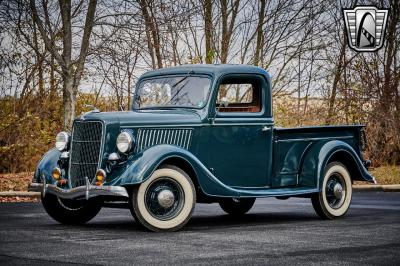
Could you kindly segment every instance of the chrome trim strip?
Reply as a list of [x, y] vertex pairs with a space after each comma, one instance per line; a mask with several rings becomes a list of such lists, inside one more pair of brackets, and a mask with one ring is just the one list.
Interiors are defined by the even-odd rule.
[[175, 130], [172, 131], [172, 137], [173, 135], [172, 140], [171, 144], [172, 143], [174, 145], [178, 144], [176, 143], [177, 131]]
[[187, 145], [186, 149], [188, 149], [190, 147], [191, 139], [192, 135], [191, 132], [189, 132]]
[[314, 141], [323, 140], [328, 140], [333, 139], [331, 140], [344, 139], [352, 139], [355, 137], [351, 136], [341, 136], [337, 137], [317, 137], [313, 138], [297, 139], [281, 139], [283, 140], [278, 139], [274, 142], [291, 142], [295, 141], [302, 142]]
[[[41, 190], [40, 187], [38, 192], [41, 192], [43, 196], [44, 197], [46, 193], [47, 186], [48, 186], [46, 182], [46, 178], [44, 172], [42, 175], [42, 182], [43, 182]], [[28, 191], [30, 187], [31, 186], [29, 186]]]
[[171, 135], [171, 130], [167, 130], [166, 132], [167, 136], [166, 139], [166, 143], [170, 143]]
[[[175, 124], [155, 125], [139, 125], [141, 126], [135, 125], [125, 125], [121, 127], [121, 131], [123, 129], [130, 129], [135, 127], [146, 128], [165, 128], [178, 129], [184, 127], [188, 127], [193, 128], [193, 127], [214, 126], [244, 126], [249, 125], [247, 126], [261, 125], [274, 126], [274, 123], [268, 122], [270, 121], [262, 122], [245, 122], [241, 123], [235, 122], [227, 123], [216, 121], [220, 123], [212, 124], [208, 123], [194, 124]], [[282, 128], [285, 129], [287, 128]]]
[[69, 189], [62, 189], [54, 185], [50, 184], [46, 184], [45, 189], [42, 183], [30, 183], [28, 191], [41, 192], [43, 197], [48, 193], [55, 195], [61, 198], [69, 199], [73, 199], [88, 196], [88, 198], [99, 196], [114, 196], [129, 197], [128, 193], [125, 187], [119, 186], [94, 186], [90, 184]]

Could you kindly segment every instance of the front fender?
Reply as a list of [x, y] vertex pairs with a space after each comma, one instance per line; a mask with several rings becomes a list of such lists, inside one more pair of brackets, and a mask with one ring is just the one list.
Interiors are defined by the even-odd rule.
[[346, 165], [353, 179], [364, 180], [373, 183], [375, 182], [375, 178], [368, 172], [360, 158], [352, 147], [345, 142], [337, 140], [325, 142], [320, 142], [313, 145], [305, 156], [301, 169], [299, 179], [300, 185], [308, 187], [314, 187], [321, 189], [322, 180], [324, 176], [325, 168], [334, 156], [338, 157], [336, 159]]
[[51, 178], [51, 174], [52, 170], [56, 167], [60, 156], [60, 151], [59, 151], [55, 148], [54, 148], [50, 150], [42, 157], [37, 166], [34, 173], [33, 181], [38, 183], [42, 182], [42, 176], [44, 175], [46, 179], [46, 183], [53, 183], [54, 180]]
[[225, 185], [221, 182], [200, 162], [198, 158], [188, 151], [177, 146], [164, 144], [160, 145], [154, 146], [133, 157], [130, 162], [125, 163], [125, 165], [121, 167], [111, 174], [116, 178], [104, 185], [125, 186], [139, 184], [147, 180], [156, 169], [166, 160], [170, 158], [179, 158], [184, 160], [191, 165], [196, 175], [200, 187], [205, 194], [211, 196], [226, 196], [232, 197], [239, 196], [239, 193], [235, 190]]

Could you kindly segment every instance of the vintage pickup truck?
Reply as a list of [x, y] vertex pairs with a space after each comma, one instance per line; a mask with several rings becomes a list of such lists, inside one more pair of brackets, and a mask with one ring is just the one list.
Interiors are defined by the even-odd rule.
[[359, 180], [374, 183], [376, 179], [367, 172], [370, 162], [362, 158], [362, 150], [366, 144], [362, 125], [289, 128], [274, 128], [270, 75], [264, 70], [254, 66], [217, 64], [213, 65], [186, 65], [147, 72], [139, 78], [133, 98], [132, 110], [123, 112], [100, 112], [96, 109], [82, 115], [74, 121], [72, 133], [60, 132], [56, 138], [55, 148], [47, 152], [38, 164], [29, 190], [42, 192], [42, 203], [48, 214], [58, 222], [70, 224], [80, 224], [89, 221], [104, 207], [129, 207], [136, 221], [147, 229], [155, 231], [174, 231], [185, 225], [190, 218], [196, 203], [218, 203], [225, 212], [232, 215], [239, 215], [248, 212], [258, 197], [275, 197], [282, 200], [291, 197], [309, 197], [318, 216], [327, 219], [333, 219], [344, 215], [348, 210], [352, 197], [352, 181]]

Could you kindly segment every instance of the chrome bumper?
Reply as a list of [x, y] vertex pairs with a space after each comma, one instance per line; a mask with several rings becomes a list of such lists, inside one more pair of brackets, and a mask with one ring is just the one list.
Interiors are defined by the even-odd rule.
[[128, 193], [125, 187], [117, 186], [94, 186], [87, 182], [85, 186], [82, 186], [69, 189], [62, 189], [57, 186], [52, 184], [40, 183], [30, 183], [28, 190], [29, 191], [41, 192], [43, 197], [48, 193], [55, 195], [61, 198], [69, 199], [73, 199], [83, 197], [87, 199], [97, 196], [114, 196], [129, 197]]

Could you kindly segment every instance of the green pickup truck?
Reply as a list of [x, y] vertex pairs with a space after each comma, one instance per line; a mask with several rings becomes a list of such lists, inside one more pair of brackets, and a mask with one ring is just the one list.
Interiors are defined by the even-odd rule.
[[218, 203], [225, 212], [231, 215], [242, 215], [249, 211], [258, 197], [275, 197], [282, 200], [291, 197], [309, 197], [318, 216], [327, 220], [343, 216], [348, 210], [352, 197], [352, 182], [357, 180], [375, 183], [375, 179], [366, 171], [371, 162], [362, 158], [362, 151], [366, 144], [363, 129], [361, 125], [288, 128], [274, 128], [270, 75], [264, 70], [252, 65], [190, 65], [174, 67], [147, 72], [138, 79], [131, 110], [122, 112], [100, 112], [96, 109], [82, 115], [74, 121], [72, 132], [61, 132], [57, 135], [55, 147], [46, 153], [37, 166], [30, 190], [41, 192], [43, 205], [48, 214], [58, 222], [69, 224], [80, 224], [89, 221], [104, 207], [128, 207], [139, 224], [152, 231], [172, 231], [180, 229], [190, 219], [196, 203]]

